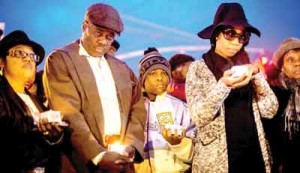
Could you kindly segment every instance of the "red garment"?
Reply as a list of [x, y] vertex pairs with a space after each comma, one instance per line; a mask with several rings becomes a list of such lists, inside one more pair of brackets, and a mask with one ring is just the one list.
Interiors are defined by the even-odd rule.
[[180, 83], [170, 82], [167, 89], [167, 92], [171, 95], [185, 102], [186, 102], [185, 86], [185, 83]]

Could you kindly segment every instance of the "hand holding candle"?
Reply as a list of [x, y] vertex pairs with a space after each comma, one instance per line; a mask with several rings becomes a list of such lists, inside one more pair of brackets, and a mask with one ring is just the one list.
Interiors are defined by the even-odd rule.
[[57, 124], [59, 126], [63, 126], [65, 127], [69, 125], [66, 122], [62, 121], [62, 116], [60, 112], [61, 111], [47, 110], [49, 111], [42, 112], [34, 115], [34, 123], [37, 124], [41, 121], [48, 121], [46, 122]]
[[129, 145], [125, 147], [125, 151], [126, 155], [130, 160], [130, 162], [133, 162], [135, 157], [135, 148], [131, 145]]
[[182, 139], [184, 138], [186, 134], [186, 130], [182, 126], [175, 124], [166, 124], [162, 130], [162, 135], [166, 141], [172, 145], [176, 145], [181, 143]]
[[244, 65], [240, 65], [238, 66], [234, 66], [230, 69], [234, 72], [233, 73], [231, 77], [236, 78], [237, 78], [241, 76], [246, 75], [248, 72], [248, 66]]
[[256, 65], [250, 64], [243, 64], [245, 65], [240, 65], [234, 66], [230, 69], [225, 71], [223, 74], [223, 77], [219, 79], [228, 87], [229, 87], [233, 89], [242, 87], [246, 85], [250, 82], [254, 75], [258, 73], [259, 71], [258, 67]]
[[110, 151], [112, 151], [120, 154], [120, 155], [128, 157], [130, 160], [130, 162], [132, 162], [134, 158], [135, 152], [135, 150], [133, 146], [129, 145], [130, 146], [123, 145], [119, 142], [115, 142], [117, 143], [109, 144], [108, 149]]

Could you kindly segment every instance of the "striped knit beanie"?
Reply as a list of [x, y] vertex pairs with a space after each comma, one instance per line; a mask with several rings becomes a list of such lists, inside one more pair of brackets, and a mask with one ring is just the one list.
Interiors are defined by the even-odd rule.
[[139, 79], [141, 83], [142, 86], [144, 86], [144, 83], [147, 75], [153, 70], [158, 69], [162, 69], [166, 71], [168, 75], [169, 79], [171, 79], [171, 76], [170, 65], [167, 59], [164, 58], [158, 51], [155, 47], [151, 47], [144, 51], [144, 56], [139, 62]]

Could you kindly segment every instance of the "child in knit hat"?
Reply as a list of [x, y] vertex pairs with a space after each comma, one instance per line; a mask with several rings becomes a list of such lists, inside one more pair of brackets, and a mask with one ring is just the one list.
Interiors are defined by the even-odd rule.
[[145, 99], [145, 104], [148, 114], [147, 120], [145, 149], [146, 157], [145, 161], [137, 167], [137, 172], [162, 172], [186, 172], [190, 167], [190, 165], [184, 163], [191, 161], [193, 148], [192, 138], [194, 138], [194, 124], [191, 119], [187, 106], [184, 102], [166, 93], [166, 90], [171, 78], [170, 64], [158, 51], [156, 48], [149, 48], [144, 52], [144, 56], [139, 63], [139, 78], [143, 88]]

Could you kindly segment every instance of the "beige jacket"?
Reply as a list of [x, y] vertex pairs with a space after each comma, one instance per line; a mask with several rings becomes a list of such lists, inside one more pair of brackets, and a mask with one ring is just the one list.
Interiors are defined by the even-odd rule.
[[[93, 158], [101, 152], [105, 150], [104, 141], [105, 137], [103, 133], [104, 131], [104, 120], [102, 108], [95, 79], [90, 66], [85, 56], [79, 56], [79, 42], [78, 40], [62, 48], [54, 51], [47, 57], [44, 76], [43, 80], [46, 94], [49, 101], [50, 108], [61, 111], [64, 120], [68, 122], [72, 131], [71, 139], [72, 145], [79, 161], [85, 165]], [[121, 118], [121, 138], [124, 143], [128, 145], [133, 145], [141, 155], [143, 155], [144, 137], [144, 131], [146, 120], [146, 112], [139, 82], [130, 68], [123, 62], [106, 53], [105, 57], [110, 67], [115, 82], [118, 100], [119, 101]]]

